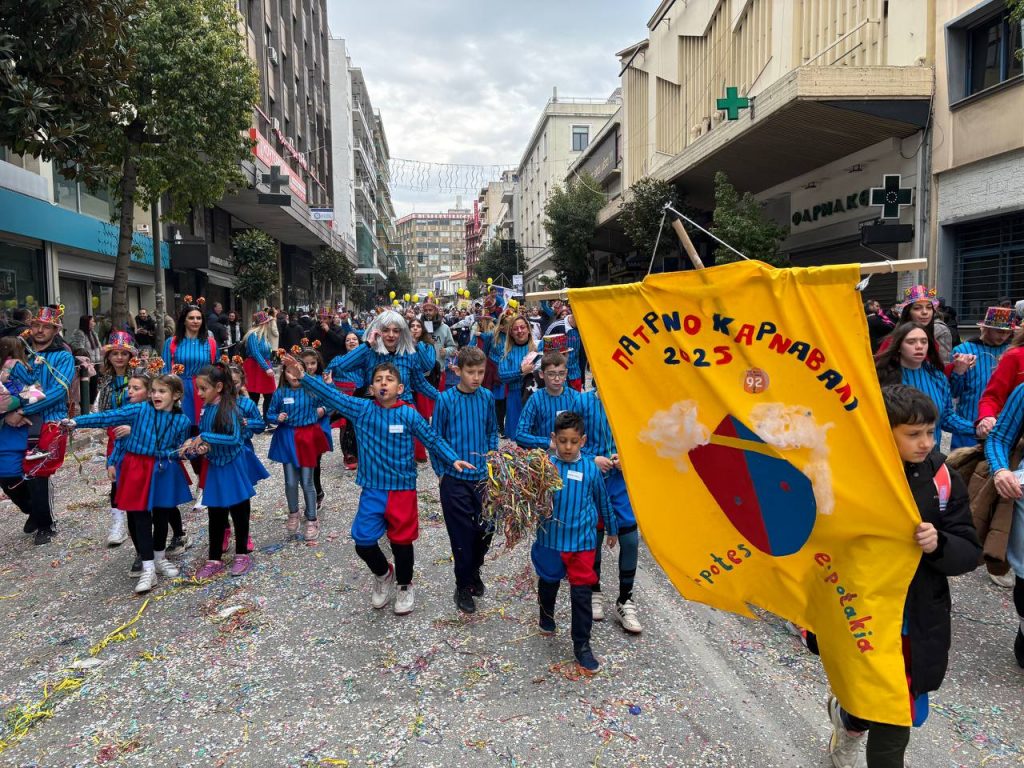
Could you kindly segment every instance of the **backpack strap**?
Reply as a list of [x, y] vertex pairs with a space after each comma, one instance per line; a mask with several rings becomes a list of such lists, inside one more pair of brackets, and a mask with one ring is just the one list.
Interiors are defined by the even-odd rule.
[[951, 493], [951, 489], [952, 483], [949, 469], [944, 462], [935, 474], [933, 479], [938, 495], [940, 512], [944, 512], [948, 503]]

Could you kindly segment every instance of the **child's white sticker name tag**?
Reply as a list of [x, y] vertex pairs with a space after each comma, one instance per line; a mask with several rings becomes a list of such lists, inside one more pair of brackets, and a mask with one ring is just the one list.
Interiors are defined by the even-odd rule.
[[286, 397], [282, 399], [283, 404], [288, 405], [294, 404], [295, 400], [294, 398]]
[[394, 434], [399, 434], [404, 433], [404, 424], [389, 424], [389, 433]]
[[573, 470], [567, 470], [567, 479], [574, 481], [583, 481], [583, 474], [581, 471]]

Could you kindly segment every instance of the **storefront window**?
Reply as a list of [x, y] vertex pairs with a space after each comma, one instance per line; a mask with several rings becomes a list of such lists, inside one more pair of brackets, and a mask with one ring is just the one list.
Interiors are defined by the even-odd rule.
[[43, 253], [41, 249], [18, 246], [0, 241], [0, 308], [6, 311], [25, 306], [33, 309], [40, 304], [45, 303], [46, 297], [43, 263]]
[[83, 184], [80, 190], [80, 202], [81, 208], [80, 212], [103, 221], [109, 221], [113, 218], [114, 207], [109, 192], [105, 190], [101, 190], [94, 193], [89, 191]]
[[53, 182], [55, 202], [62, 207], [77, 212], [79, 208], [78, 197], [78, 184], [67, 179], [59, 173], [56, 165], [54, 165], [53, 176]]

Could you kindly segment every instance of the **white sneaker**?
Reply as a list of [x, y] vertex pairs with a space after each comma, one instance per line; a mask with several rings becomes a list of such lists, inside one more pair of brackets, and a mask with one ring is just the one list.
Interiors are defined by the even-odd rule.
[[857, 736], [851, 736], [842, 721], [840, 714], [840, 705], [835, 696], [829, 695], [827, 706], [833, 730], [828, 747], [828, 751], [835, 768], [866, 768], [866, 758], [863, 750], [866, 741], [864, 733]]
[[593, 621], [603, 621], [605, 618], [603, 603], [600, 592], [592, 592], [592, 615]]
[[371, 594], [371, 604], [374, 609], [380, 609], [385, 607], [390, 600], [392, 588], [394, 584], [394, 567], [389, 563], [388, 573], [380, 577], [374, 576]]
[[208, 508], [203, 503], [203, 490], [199, 489], [197, 493], [196, 499], [193, 506], [193, 511], [204, 511]]
[[638, 618], [638, 612], [635, 604], [632, 600], [628, 600], [621, 604], [616, 602], [614, 611], [614, 615], [621, 625], [624, 630], [633, 634], [640, 634], [642, 631], [642, 626]]
[[142, 594], [148, 592], [155, 587], [158, 581], [158, 578], [154, 563], [144, 563], [143, 571], [136, 585], [134, 590], [136, 594]]
[[111, 525], [107, 539], [107, 546], [112, 547], [119, 546], [129, 538], [127, 528], [127, 520], [126, 513], [119, 509], [111, 508]]
[[179, 575], [179, 569], [170, 561], [165, 558], [155, 560], [155, 569], [159, 576], [170, 578], [177, 578]]
[[414, 605], [414, 590], [412, 585], [402, 585], [398, 587], [393, 610], [396, 615], [406, 615], [412, 612]]
[[996, 575], [989, 572], [988, 574], [991, 581], [996, 585], [1003, 588], [1013, 588], [1015, 584], [1015, 574], [1012, 569], [1001, 575]]

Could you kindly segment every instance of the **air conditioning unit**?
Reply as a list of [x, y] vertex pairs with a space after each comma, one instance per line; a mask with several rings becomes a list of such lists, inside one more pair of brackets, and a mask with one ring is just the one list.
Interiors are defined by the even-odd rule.
[[147, 222], [142, 224], [137, 224], [135, 227], [136, 232], [146, 235], [149, 235], [150, 231], [150, 226]]
[[273, 130], [280, 131], [280, 120], [277, 118], [271, 118], [271, 126]]
[[272, 65], [277, 66], [279, 63], [278, 50], [271, 46], [267, 46], [267, 57]]

